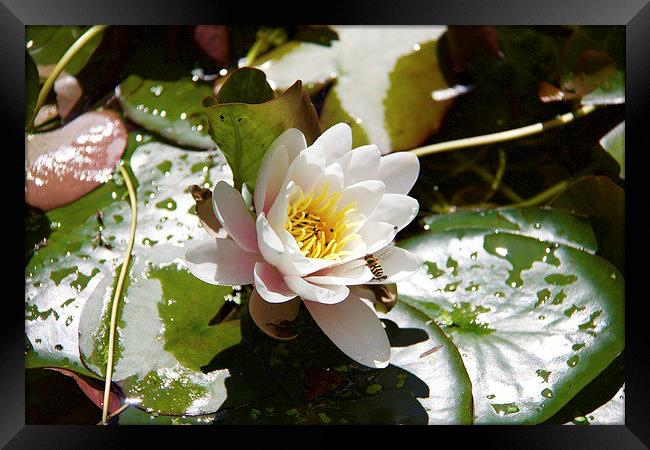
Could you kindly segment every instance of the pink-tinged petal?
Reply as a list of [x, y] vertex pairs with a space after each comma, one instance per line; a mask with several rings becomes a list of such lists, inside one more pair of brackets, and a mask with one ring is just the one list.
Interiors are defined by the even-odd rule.
[[258, 327], [266, 334], [276, 339], [283, 340], [288, 340], [295, 337], [296, 333], [292, 332], [288, 326], [290, 322], [294, 321], [298, 314], [300, 308], [301, 300], [298, 298], [282, 303], [270, 303], [264, 300], [256, 290], [253, 290], [248, 303], [249, 311], [251, 317]]
[[367, 246], [366, 253], [373, 253], [387, 246], [394, 238], [397, 232], [394, 225], [383, 222], [372, 222], [368, 221], [357, 232], [361, 237]]
[[234, 240], [227, 239], [212, 239], [199, 242], [188, 248], [185, 255], [187, 267], [194, 276], [207, 283], [218, 285], [239, 285], [252, 284], [254, 280], [254, 266], [260, 259], [259, 255], [247, 252], [241, 249]]
[[325, 156], [327, 165], [328, 165], [342, 157], [346, 153], [351, 151], [352, 147], [352, 132], [350, 126], [344, 123], [339, 123], [327, 129], [314, 143], [313, 146], [322, 148], [322, 152]]
[[214, 188], [212, 199], [214, 209], [218, 219], [225, 229], [230, 237], [244, 250], [251, 253], [258, 253], [257, 234], [254, 220], [241, 194], [224, 181], [219, 181]]
[[286, 302], [296, 297], [296, 294], [288, 287], [279, 271], [274, 267], [265, 263], [256, 263], [254, 269], [255, 286], [260, 295], [268, 302], [273, 303], [279, 303]]
[[212, 198], [212, 192], [208, 189], [193, 184], [189, 189], [192, 196], [196, 203], [196, 211], [202, 226], [209, 235], [214, 238], [218, 238], [223, 237], [221, 232], [222, 226], [215, 214], [211, 198]]
[[371, 280], [373, 276], [364, 259], [358, 259], [324, 269], [303, 278], [307, 281], [313, 283], [332, 285], [347, 285], [347, 286], [363, 284]]
[[52, 131], [27, 135], [25, 142], [26, 163], [25, 172], [25, 201], [31, 205], [45, 211], [73, 202], [109, 180], [127, 145], [127, 131], [121, 119], [115, 112], [105, 110], [85, 113], [62, 127]]
[[386, 186], [385, 192], [389, 193], [404, 194], [408, 193], [415, 183], [419, 173], [419, 161], [416, 155], [409, 152], [397, 152], [382, 157], [380, 163], [378, 171], [378, 178], [384, 182]]
[[382, 324], [374, 312], [356, 295], [350, 294], [346, 300], [336, 304], [325, 304], [308, 301], [304, 303], [310, 313], [320, 328], [332, 341], [336, 346], [348, 356], [357, 362], [368, 367], [381, 368], [388, 366], [390, 357], [390, 345]]
[[384, 193], [385, 186], [383, 182], [378, 180], [366, 180], [347, 187], [343, 191], [339, 203], [339, 207], [344, 207], [351, 202], [356, 202], [357, 211], [367, 217], [372, 213], [379, 203]]
[[366, 145], [354, 149], [343, 156], [338, 162], [341, 166], [343, 170], [345, 187], [366, 180], [377, 179], [377, 174], [380, 162], [381, 155], [378, 149], [375, 145]]
[[261, 164], [256, 183], [254, 197], [254, 203], [257, 213], [268, 211], [275, 200], [280, 190], [289, 165], [300, 152], [307, 147], [305, 138], [301, 131], [293, 128], [291, 128], [280, 135], [271, 145], [265, 154]]
[[404, 195], [403, 194], [384, 194], [381, 200], [367, 221], [385, 222], [397, 227], [396, 232], [398, 232], [411, 222], [417, 215], [419, 208], [418, 201], [411, 197]]
[[341, 302], [348, 296], [349, 290], [346, 286], [328, 285], [319, 285], [305, 281], [302, 277], [294, 276], [285, 276], [284, 279], [288, 287], [294, 292], [305, 300], [315, 302], [330, 304]]
[[384, 283], [395, 283], [411, 276], [419, 269], [420, 263], [415, 255], [399, 247], [392, 246], [381, 250], [373, 254], [378, 260], [386, 279], [380, 280], [373, 279], [367, 282], [369, 284]]
[[264, 213], [260, 213], [257, 218], [256, 223], [256, 227], [259, 249], [264, 259], [273, 266], [279, 265], [285, 250], [282, 242], [267, 220]]

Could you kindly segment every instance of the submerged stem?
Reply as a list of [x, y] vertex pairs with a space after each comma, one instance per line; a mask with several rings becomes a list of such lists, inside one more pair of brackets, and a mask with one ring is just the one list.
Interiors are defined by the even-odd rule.
[[[119, 408], [118, 409], [107, 416], [106, 420], [110, 420], [112, 418], [118, 415], [128, 408], [130, 405], [129, 403], [125, 403]], [[103, 420], [96, 424], [99, 425], [106, 425], [106, 422]]]
[[82, 47], [88, 43], [92, 38], [106, 29], [108, 25], [95, 25], [90, 28], [77, 39], [61, 58], [45, 81], [39, 93], [33, 116], [30, 121], [30, 125], [32, 125], [37, 113], [43, 105], [55, 81], [66, 66]]
[[112, 302], [108, 346], [108, 355], [105, 374], [105, 382], [102, 413], [102, 424], [106, 424], [108, 417], [108, 409], [110, 389], [113, 368], [114, 348], [115, 334], [117, 315], [119, 302], [128, 270], [135, 238], [135, 234], [137, 222], [137, 211], [136, 194], [131, 179], [121, 161], [118, 166], [121, 174], [126, 184], [129, 196], [131, 215], [130, 230], [125, 257], [119, 275]]
[[479, 146], [512, 140], [540, 133], [544, 131], [565, 125], [580, 117], [587, 115], [594, 111], [596, 107], [592, 105], [584, 105], [575, 111], [560, 115], [550, 120], [523, 127], [490, 134], [438, 143], [413, 149], [409, 151], [419, 157], [431, 154], [444, 152], [463, 148]]

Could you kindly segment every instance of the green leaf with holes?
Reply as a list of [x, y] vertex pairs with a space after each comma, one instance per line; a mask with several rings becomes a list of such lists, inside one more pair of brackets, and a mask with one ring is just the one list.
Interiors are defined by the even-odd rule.
[[467, 218], [470, 228], [460, 228], [461, 219], [448, 231], [428, 232], [404, 241], [400, 245], [416, 254], [423, 262], [420, 271], [407, 281], [398, 283], [400, 300], [416, 308], [437, 322], [458, 347], [472, 382], [476, 423], [523, 424], [539, 423], [550, 417], [612, 362], [624, 347], [624, 280], [614, 266], [599, 257], [579, 249], [586, 243], [579, 235], [554, 235], [554, 225], [557, 221], [552, 210], [545, 210], [546, 217], [535, 232], [517, 234], [512, 230], [471, 228], [471, 217]]
[[[293, 127], [302, 130], [309, 145], [321, 134], [317, 116], [309, 97], [303, 92], [301, 82], [296, 82], [279, 97], [265, 102], [252, 104], [240, 102], [232, 103], [236, 93], [242, 91], [238, 85], [242, 83], [266, 84], [264, 74], [257, 70], [247, 69], [233, 73], [221, 89], [227, 92], [216, 99], [206, 99], [204, 111], [208, 119], [210, 135], [222, 151], [233, 172], [234, 185], [238, 190], [245, 183], [253, 190], [262, 158], [273, 141], [286, 130]], [[255, 89], [263, 97], [269, 93], [259, 86]], [[252, 79], [241, 74], [258, 75]], [[221, 97], [231, 103], [219, 103]], [[247, 94], [242, 100], [251, 100]]]
[[210, 84], [193, 81], [189, 78], [184, 78], [174, 81], [168, 81], [144, 79], [136, 75], [131, 75], [116, 88], [116, 96], [125, 115], [132, 121], [146, 129], [163, 137], [179, 145], [208, 149], [216, 147], [208, 135], [206, 118], [202, 108], [202, 100], [213, 93]]
[[[58, 63], [61, 58], [65, 53], [79, 38], [89, 28], [78, 26], [48, 26], [32, 25], [26, 27], [25, 34], [26, 47], [30, 55], [38, 66], [53, 66]], [[87, 63], [94, 52], [101, 42], [104, 33], [102, 32], [95, 36], [80, 49], [65, 67], [65, 71], [72, 75], [76, 75]]]

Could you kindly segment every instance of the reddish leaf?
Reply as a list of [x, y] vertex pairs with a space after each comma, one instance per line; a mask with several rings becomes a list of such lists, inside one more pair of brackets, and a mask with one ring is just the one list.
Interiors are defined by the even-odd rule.
[[26, 177], [26, 201], [31, 205], [45, 211], [70, 203], [91, 191], [103, 183], [109, 180], [116, 164], [125, 150], [127, 141], [127, 132], [119, 116], [111, 111], [87, 112], [60, 129], [49, 132], [34, 134], [26, 137], [26, 154], [27, 158]]
[[230, 38], [227, 25], [197, 25], [194, 31], [194, 37], [199, 47], [211, 58], [220, 65], [224, 66], [228, 65], [230, 58]]
[[[69, 370], [60, 368], [49, 368], [49, 370], [56, 371], [74, 379], [78, 386], [91, 401], [100, 409], [103, 407], [104, 383], [97, 380], [81, 376]], [[120, 408], [122, 402], [122, 398], [116, 387], [112, 385], [110, 394], [109, 395], [109, 406], [108, 410], [110, 414]]]
[[343, 383], [345, 379], [335, 371], [322, 369], [317, 367], [310, 367], [305, 370], [304, 381], [304, 397], [305, 401], [310, 401], [323, 395], [330, 391], [338, 389]]

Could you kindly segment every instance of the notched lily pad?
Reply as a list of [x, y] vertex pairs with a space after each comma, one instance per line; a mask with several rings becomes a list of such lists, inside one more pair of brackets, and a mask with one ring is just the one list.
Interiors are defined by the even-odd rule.
[[[540, 423], [554, 414], [591, 380], [599, 374], [623, 349], [624, 283], [616, 268], [601, 258], [568, 245], [538, 240], [536, 232], [530, 236], [514, 234], [510, 231], [454, 228], [448, 231], [424, 233], [400, 244], [417, 255], [424, 261], [421, 270], [409, 280], [398, 284], [400, 299], [438, 322], [460, 351], [473, 384], [475, 419], [476, 423]], [[544, 231], [553, 235], [552, 227]]]

